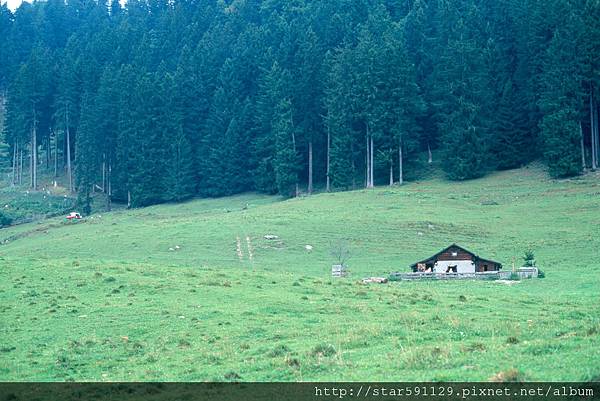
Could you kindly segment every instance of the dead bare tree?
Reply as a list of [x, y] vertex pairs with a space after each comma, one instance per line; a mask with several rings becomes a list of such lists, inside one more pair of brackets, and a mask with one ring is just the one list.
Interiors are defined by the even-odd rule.
[[338, 240], [330, 243], [330, 255], [336, 260], [338, 265], [345, 266], [345, 264], [351, 257], [350, 246], [348, 240]]

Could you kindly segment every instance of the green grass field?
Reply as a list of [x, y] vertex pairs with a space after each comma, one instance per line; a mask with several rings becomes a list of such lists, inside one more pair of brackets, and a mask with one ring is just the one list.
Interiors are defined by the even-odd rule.
[[[253, 194], [97, 214], [72, 225], [55, 218], [0, 230], [0, 289], [0, 380], [81, 381], [188, 380], [304, 381], [349, 380], [600, 380], [600, 175], [561, 181], [550, 180], [541, 169], [534, 167], [455, 184], [436, 178], [392, 188], [325, 194], [289, 200]], [[409, 265], [455, 242], [485, 257], [501, 261], [507, 270], [530, 246], [547, 278], [526, 280], [510, 285], [489, 281], [416, 282], [360, 285], [361, 277], [407, 271]], [[331, 279], [331, 242], [346, 239], [351, 247], [350, 278]], [[278, 235], [280, 240], [264, 240], [264, 234]]]

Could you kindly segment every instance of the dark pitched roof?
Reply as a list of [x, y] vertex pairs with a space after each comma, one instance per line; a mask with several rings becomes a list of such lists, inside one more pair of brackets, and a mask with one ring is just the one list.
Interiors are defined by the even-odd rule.
[[412, 268], [416, 267], [418, 263], [424, 263], [432, 259], [445, 252], [451, 248], [455, 247], [460, 249], [469, 254], [476, 260], [479, 260], [492, 263], [498, 264], [501, 266], [503, 265], [499, 262], [497, 262], [492, 260], [479, 257], [478, 255], [457, 244], [453, 243], [440, 251], [434, 254], [430, 257], [422, 260], [415, 263], [410, 266]]

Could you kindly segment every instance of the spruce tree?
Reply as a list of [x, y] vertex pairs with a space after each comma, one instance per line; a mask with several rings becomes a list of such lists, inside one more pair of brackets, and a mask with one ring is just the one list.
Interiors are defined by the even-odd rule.
[[296, 196], [298, 189], [298, 174], [299, 166], [294, 127], [292, 119], [292, 108], [290, 99], [282, 99], [275, 108], [272, 126], [273, 133], [275, 137], [275, 152], [273, 160], [273, 166], [275, 174], [275, 179], [278, 191], [281, 195], [289, 197]]
[[491, 139], [491, 153], [495, 160], [497, 169], [508, 169], [520, 167], [532, 160], [531, 150], [533, 137], [526, 131], [527, 117], [524, 113], [523, 104], [517, 97], [511, 80], [508, 80], [505, 84], [495, 115], [495, 122]]
[[581, 137], [580, 124], [582, 119], [583, 91], [582, 84], [584, 74], [581, 49], [577, 44], [581, 44], [580, 37], [583, 31], [582, 20], [573, 10], [567, 17], [565, 26], [556, 29], [547, 51], [542, 74], [542, 85], [540, 97], [540, 108], [543, 114], [540, 126], [543, 143], [543, 153], [551, 175], [555, 177], [563, 177], [570, 176], [580, 173], [582, 169], [581, 156]]
[[95, 127], [97, 123], [94, 100], [92, 94], [85, 92], [82, 98], [80, 124], [78, 129], [76, 138], [77, 146], [75, 156], [76, 173], [77, 203], [84, 215], [90, 215], [92, 208], [92, 200], [91, 193], [95, 184], [98, 164], [97, 155], [97, 139], [95, 135]]
[[465, 13], [456, 4], [448, 8], [446, 16], [451, 21], [457, 22], [448, 29], [448, 41], [439, 64], [434, 72], [438, 85], [435, 91], [436, 103], [444, 159], [442, 165], [449, 179], [462, 180], [479, 177], [491, 168], [488, 162], [489, 136], [489, 114], [491, 110], [489, 75], [483, 57], [486, 49], [483, 43], [482, 32], [478, 31], [475, 22], [482, 18], [474, 5], [467, 5]]

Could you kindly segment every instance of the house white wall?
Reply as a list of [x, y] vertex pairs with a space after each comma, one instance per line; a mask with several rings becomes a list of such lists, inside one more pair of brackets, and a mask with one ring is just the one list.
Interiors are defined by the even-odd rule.
[[449, 265], [455, 266], [456, 264], [457, 268], [457, 273], [475, 273], [475, 265], [473, 261], [467, 260], [455, 260], [445, 261], [441, 260], [436, 262], [434, 266], [434, 273], [445, 273]]

